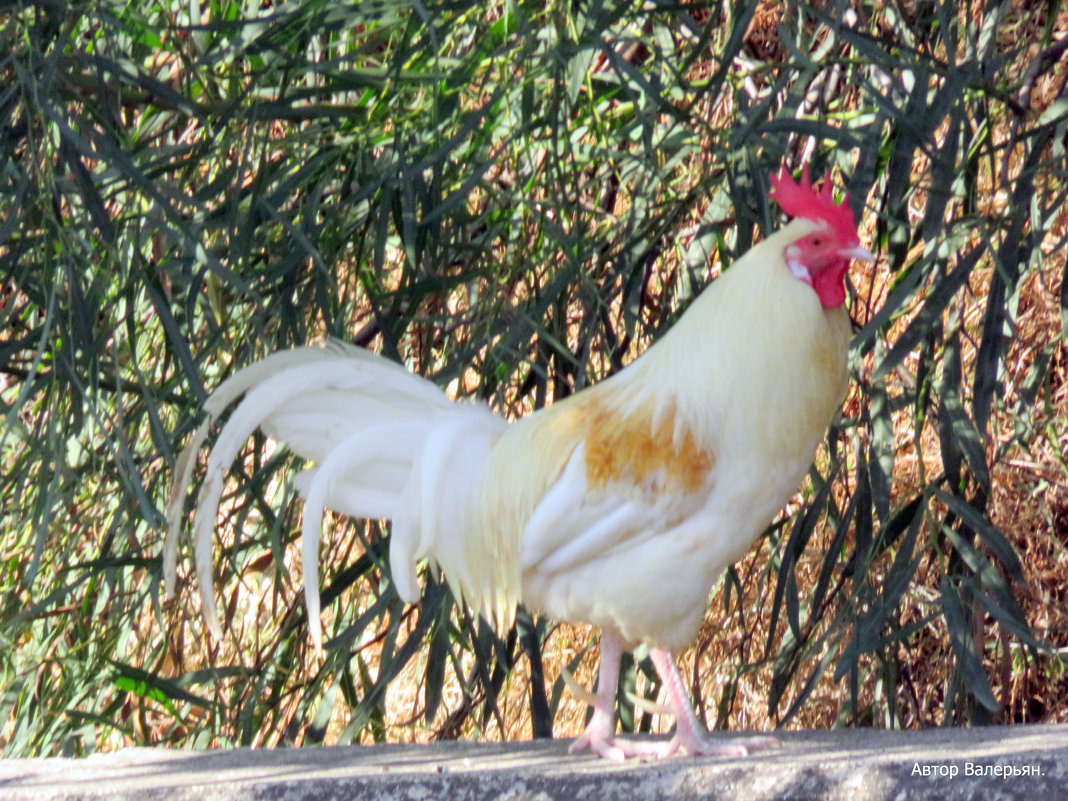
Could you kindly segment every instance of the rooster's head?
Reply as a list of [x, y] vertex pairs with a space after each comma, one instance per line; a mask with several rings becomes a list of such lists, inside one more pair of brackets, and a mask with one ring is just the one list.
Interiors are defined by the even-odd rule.
[[829, 170], [819, 192], [812, 187], [807, 164], [802, 169], [801, 182], [795, 182], [783, 167], [779, 174], [770, 177], [771, 196], [790, 217], [807, 219], [816, 224], [816, 229], [785, 246], [784, 258], [793, 275], [813, 287], [825, 308], [840, 306], [845, 300], [844, 276], [852, 259], [874, 261], [874, 255], [859, 244], [854, 217], [848, 205], [848, 194], [835, 203]]

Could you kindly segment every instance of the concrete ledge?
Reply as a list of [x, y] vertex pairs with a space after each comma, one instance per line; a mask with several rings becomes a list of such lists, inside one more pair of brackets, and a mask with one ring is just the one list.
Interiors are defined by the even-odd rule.
[[693, 799], [763, 801], [887, 801], [996, 799], [1038, 801], [1068, 800], [1068, 725], [894, 732], [863, 730], [785, 732], [779, 749], [742, 758], [673, 758], [664, 761], [609, 764], [587, 756], [569, 757], [563, 740], [500, 744], [446, 743], [432, 745], [184, 752], [161, 749], [135, 749], [78, 760], [0, 760], [0, 798], [46, 800], [108, 798], [134, 801], [175, 800], [203, 801], [336, 799], [340, 801], [560, 801], [585, 798], [600, 801], [672, 801]]

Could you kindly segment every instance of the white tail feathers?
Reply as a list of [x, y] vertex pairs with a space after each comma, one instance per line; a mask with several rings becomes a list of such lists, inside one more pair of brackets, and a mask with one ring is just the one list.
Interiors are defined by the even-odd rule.
[[[322, 648], [318, 570], [318, 557], [323, 511], [329, 507], [338, 508], [330, 500], [342, 494], [346, 484], [357, 491], [345, 498], [346, 504], [355, 503], [352, 507], [358, 517], [369, 517], [370, 509], [360, 505], [360, 495], [365, 489], [358, 485], [351, 487], [352, 481], [345, 482], [346, 477], [358, 475], [357, 471], [385, 450], [416, 452], [427, 435], [429, 426], [422, 422], [386, 424], [355, 433], [332, 450], [314, 471], [306, 471], [310, 478], [304, 491], [305, 504], [302, 528], [302, 557], [305, 599], [311, 636], [318, 650]], [[363, 501], [375, 501], [366, 506], [377, 508], [379, 518], [394, 518], [402, 508], [401, 493], [381, 493]], [[418, 599], [418, 591], [413, 595], [400, 590], [400, 583], [396, 578], [399, 566], [391, 564], [402, 600], [412, 602]]]
[[486, 467], [491, 452], [507, 424], [484, 406], [464, 403], [453, 406], [453, 414], [433, 428], [414, 462], [405, 495], [405, 516], [394, 519], [390, 556], [391, 568], [402, 597], [416, 595], [416, 563], [423, 558], [429, 558], [443, 573], [457, 599], [467, 603], [473, 611], [502, 620], [510, 617], [518, 600], [519, 586], [518, 562], [501, 543], [487, 539], [490, 531], [479, 517]]
[[[168, 530], [163, 551], [166, 595], [174, 594], [177, 535], [196, 456], [212, 422], [234, 401], [245, 395], [221, 431], [209, 457], [194, 519], [195, 560], [204, 618], [212, 635], [221, 636], [212, 582], [212, 538], [226, 471], [257, 426], [298, 454], [317, 463], [297, 476], [296, 487], [305, 499], [302, 556], [310, 633], [317, 647], [322, 647], [318, 584], [318, 552], [323, 512], [328, 507], [355, 517], [393, 520], [390, 560], [397, 591], [404, 601], [414, 602], [419, 596], [417, 564], [426, 557], [442, 569], [457, 596], [464, 598], [477, 610], [508, 616], [518, 597], [518, 570], [503, 568], [471, 512], [478, 504], [486, 461], [506, 423], [480, 404], [454, 404], [432, 383], [364, 349], [333, 343], [324, 348], [308, 347], [276, 353], [242, 370], [223, 383], [204, 405], [208, 415], [180, 456], [167, 510]], [[501, 573], [512, 579], [500, 588]]]

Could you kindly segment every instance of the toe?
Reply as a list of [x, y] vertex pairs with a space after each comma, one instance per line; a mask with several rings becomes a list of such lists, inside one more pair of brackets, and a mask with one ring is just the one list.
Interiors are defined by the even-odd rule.
[[618, 763], [624, 762], [627, 756], [624, 750], [615, 745], [612, 741], [604, 741], [595, 745], [593, 749], [600, 757]]
[[588, 748], [591, 748], [589, 733], [584, 733], [578, 737], [569, 745], [568, 752], [570, 754], [578, 753]]
[[616, 744], [614, 738], [592, 735], [588, 732], [585, 732], [569, 745], [569, 753], [573, 754], [588, 749], [594, 754], [601, 758], [617, 762], [623, 762], [628, 754]]
[[680, 747], [690, 755], [701, 756], [719, 756], [742, 757], [758, 751], [777, 746], [779, 742], [776, 738], [766, 736], [738, 738], [717, 738], [709, 736], [688, 738], [678, 738]]
[[781, 745], [780, 741], [776, 737], [770, 736], [755, 736], [757, 737], [738, 738], [735, 742], [745, 748], [745, 753], [751, 753], [777, 747]]

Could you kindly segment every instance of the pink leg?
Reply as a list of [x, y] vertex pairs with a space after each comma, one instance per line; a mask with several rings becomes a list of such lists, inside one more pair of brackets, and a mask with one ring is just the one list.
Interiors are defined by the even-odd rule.
[[615, 727], [614, 705], [623, 645], [621, 638], [615, 634], [606, 631], [601, 634], [600, 645], [600, 660], [597, 689], [593, 714], [589, 723], [583, 733], [569, 746], [569, 752], [574, 753], [588, 748], [597, 755], [615, 761], [623, 761], [627, 755], [614, 741]]
[[668, 756], [681, 749], [692, 755], [709, 755], [742, 756], [754, 751], [779, 744], [776, 738], [767, 736], [744, 738], [713, 738], [697, 718], [686, 692], [672, 655], [664, 650], [650, 648], [650, 656], [668, 693], [668, 704], [676, 714], [676, 732], [670, 743], [655, 743], [660, 749], [650, 751], [657, 756]]
[[650, 649], [650, 655], [668, 694], [668, 704], [676, 715], [676, 733], [670, 741], [625, 741], [616, 739], [614, 705], [623, 645], [621, 638], [614, 633], [603, 632], [601, 638], [599, 675], [593, 715], [584, 732], [570, 745], [569, 752], [574, 753], [588, 748], [600, 757], [617, 761], [636, 756], [668, 757], [680, 750], [692, 755], [744, 756], [750, 752], [777, 745], [775, 737], [713, 738], [698, 719], [688, 698], [680, 675], [671, 654], [661, 649]]

